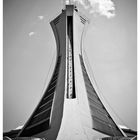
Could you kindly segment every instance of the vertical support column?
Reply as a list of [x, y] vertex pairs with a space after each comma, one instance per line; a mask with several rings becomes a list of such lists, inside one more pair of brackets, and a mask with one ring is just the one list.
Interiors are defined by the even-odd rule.
[[67, 98], [71, 99], [76, 97], [75, 90], [75, 82], [74, 67], [74, 55], [73, 46], [74, 48], [73, 43], [73, 12], [72, 15], [67, 15]]

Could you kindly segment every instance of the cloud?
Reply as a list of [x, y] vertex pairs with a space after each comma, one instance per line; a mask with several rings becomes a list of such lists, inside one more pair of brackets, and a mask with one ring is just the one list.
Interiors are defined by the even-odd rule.
[[13, 130], [15, 130], [22, 129], [24, 125], [20, 125], [22, 126], [19, 126]]
[[115, 6], [112, 0], [66, 0], [65, 3], [68, 4], [73, 4], [78, 5], [78, 4], [82, 5], [85, 9], [89, 11], [90, 14], [96, 14], [100, 15], [105, 16], [108, 18], [114, 17], [115, 15]]
[[129, 128], [123, 125], [117, 125], [122, 129], [129, 129]]
[[34, 35], [36, 33], [34, 32], [29, 32], [29, 34], [28, 34], [30, 37]]
[[39, 20], [43, 20], [44, 18], [44, 16], [38, 16]]

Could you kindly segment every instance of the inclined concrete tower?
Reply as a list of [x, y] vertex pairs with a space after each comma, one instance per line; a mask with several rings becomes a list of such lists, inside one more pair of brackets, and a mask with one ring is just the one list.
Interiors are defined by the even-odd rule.
[[83, 58], [82, 51], [84, 35], [88, 20], [80, 14], [77, 10], [74, 5], [68, 4], [59, 16], [58, 16], [50, 23], [52, 27], [56, 41], [57, 51], [56, 63], [53, 74], [50, 81], [48, 86], [42, 98], [36, 108], [27, 122], [19, 133], [17, 138], [24, 137], [31, 137], [46, 138], [46, 140], [93, 140], [109, 136], [125, 136], [115, 123], [105, 108], [100, 99], [95, 88], [95, 86], [91, 81]]

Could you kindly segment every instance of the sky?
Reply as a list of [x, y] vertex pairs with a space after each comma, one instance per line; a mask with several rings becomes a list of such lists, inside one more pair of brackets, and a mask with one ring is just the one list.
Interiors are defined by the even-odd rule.
[[[51, 76], [54, 67], [56, 54], [56, 48], [55, 39], [49, 22], [55, 18], [59, 14], [60, 14], [63, 7], [63, 4], [61, 0], [4, 0], [3, 3], [3, 47], [3, 131], [8, 131], [24, 124], [30, 116], [43, 95], [43, 91], [47, 85]], [[137, 130], [137, 56], [137, 27], [137, 0], [114, 0], [116, 11], [115, 10], [116, 16], [109, 19], [103, 16], [93, 16], [84, 10], [80, 11], [87, 16], [90, 20], [84, 41], [84, 46], [86, 61], [90, 64], [91, 76], [95, 78], [100, 92], [99, 93], [105, 106], [117, 124], [124, 125], [132, 129]]]

